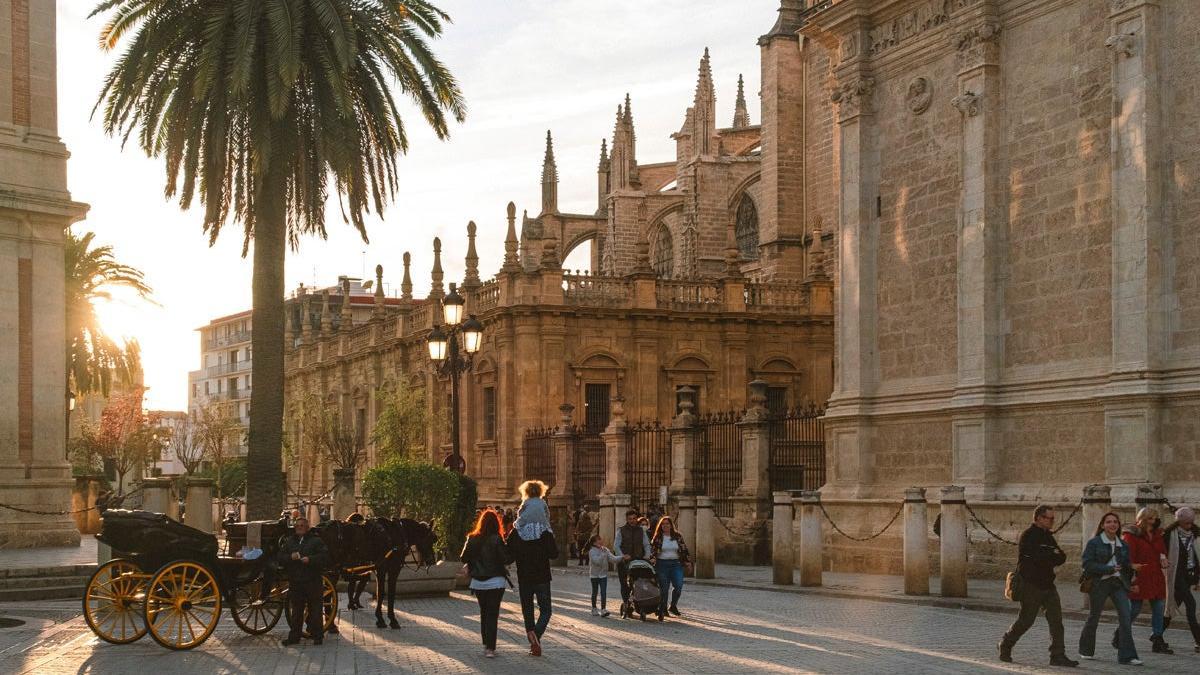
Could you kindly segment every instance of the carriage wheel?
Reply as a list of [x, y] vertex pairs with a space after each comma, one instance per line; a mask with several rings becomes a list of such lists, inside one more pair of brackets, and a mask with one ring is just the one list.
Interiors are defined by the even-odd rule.
[[144, 636], [147, 630], [141, 606], [144, 601], [145, 579], [137, 565], [126, 559], [114, 559], [99, 567], [88, 582], [82, 602], [85, 622], [99, 638], [114, 644], [126, 644], [134, 642]]
[[216, 580], [208, 569], [200, 564], [188, 561], [176, 561], [166, 565], [155, 574], [147, 589], [145, 607], [146, 624], [152, 637], [161, 645], [170, 649], [181, 650], [192, 648], [202, 643], [211, 635], [220, 618], [221, 600]]
[[237, 626], [245, 632], [254, 635], [264, 634], [273, 629], [283, 615], [285, 604], [281, 591], [277, 588], [272, 588], [266, 601], [256, 605], [254, 603], [261, 598], [263, 580], [259, 579], [252, 583], [237, 588], [234, 593], [232, 611], [232, 616]]

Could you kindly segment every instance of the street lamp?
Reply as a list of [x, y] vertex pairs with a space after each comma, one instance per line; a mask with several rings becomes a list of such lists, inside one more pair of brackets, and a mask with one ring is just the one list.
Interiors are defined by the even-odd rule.
[[70, 432], [71, 414], [74, 410], [76, 406], [76, 393], [68, 389], [66, 395], [67, 399], [67, 403], [64, 445], [64, 458], [70, 461]]
[[451, 284], [449, 294], [441, 301], [445, 328], [435, 325], [428, 337], [428, 346], [431, 359], [434, 363], [438, 374], [450, 378], [452, 391], [452, 454], [444, 461], [444, 466], [459, 473], [465, 473], [465, 461], [462, 456], [460, 444], [460, 398], [459, 375], [472, 369], [472, 357], [481, 348], [483, 325], [472, 314], [463, 323], [465, 301], [458, 293], [455, 284]]

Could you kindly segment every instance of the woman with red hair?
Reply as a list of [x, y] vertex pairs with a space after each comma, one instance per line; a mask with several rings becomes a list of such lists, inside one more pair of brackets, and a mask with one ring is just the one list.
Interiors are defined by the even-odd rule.
[[480, 630], [486, 658], [495, 658], [499, 611], [506, 583], [509, 584], [507, 567], [512, 561], [502, 538], [503, 530], [502, 517], [496, 510], [486, 509], [480, 513], [473, 529], [469, 534], [460, 558], [471, 580], [469, 586], [476, 597], [480, 608]]

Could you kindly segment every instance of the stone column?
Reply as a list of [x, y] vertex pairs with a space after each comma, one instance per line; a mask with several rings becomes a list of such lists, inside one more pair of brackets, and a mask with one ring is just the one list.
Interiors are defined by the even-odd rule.
[[186, 481], [186, 486], [184, 523], [203, 532], [214, 533], [213, 506], [213, 479], [206, 478], [188, 477]]
[[767, 509], [771, 496], [769, 475], [770, 453], [770, 439], [769, 414], [766, 405], [767, 382], [756, 380], [749, 384], [749, 403], [747, 411], [738, 425], [742, 440], [742, 460], [741, 483], [734, 493], [735, 517], [740, 524], [756, 524], [770, 515]]
[[[632, 501], [632, 495], [628, 494], [615, 494], [611, 496], [613, 504], [613, 515], [612, 524], [614, 537], [617, 530], [625, 524], [625, 513], [630, 508]], [[610, 539], [609, 543], [611, 546], [612, 542]]]
[[1171, 287], [1170, 233], [1164, 221], [1163, 205], [1167, 200], [1163, 163], [1165, 138], [1162, 106], [1160, 2], [1153, 0], [1129, 0], [1111, 3], [1110, 34], [1105, 43], [1112, 52], [1112, 81], [1111, 156], [1112, 247], [1111, 254], [1112, 375], [1110, 389], [1114, 395], [1105, 405], [1105, 452], [1106, 482], [1112, 483], [1120, 501], [1128, 501], [1134, 482], [1162, 480], [1158, 448], [1160, 404], [1154, 397], [1154, 372], [1161, 369], [1170, 343], [1168, 317], [1172, 307], [1178, 304]]
[[1082, 505], [1080, 514], [1081, 524], [1081, 533], [1080, 546], [1081, 552], [1087, 541], [1095, 536], [1095, 531], [1103, 514], [1112, 509], [1111, 492], [1110, 486], [1104, 485], [1088, 485], [1083, 488]]
[[715, 541], [713, 501], [709, 496], [696, 496], [696, 535], [693, 547], [694, 567], [694, 577], [702, 579], [710, 579], [715, 578]]
[[565, 499], [569, 502], [573, 500], [574, 451], [575, 433], [572, 422], [573, 404], [564, 403], [559, 406], [561, 418], [558, 428], [554, 435], [553, 440], [556, 468], [552, 494], [561, 499]]
[[926, 492], [924, 488], [913, 487], [905, 490], [903, 557], [904, 563], [904, 592], [908, 595], [929, 595], [929, 558]]
[[[675, 524], [685, 542], [690, 542], [694, 546], [696, 537], [696, 496], [681, 495], [675, 498], [677, 510], [677, 516]], [[694, 568], [693, 573], [687, 576], [694, 576]], [[650, 536], [653, 536], [653, 532], [649, 532]]]
[[616, 529], [616, 521], [614, 517], [614, 499], [612, 494], [602, 494], [599, 498], [599, 533], [607, 546], [611, 548], [614, 540]]
[[89, 506], [88, 502], [89, 490], [89, 479], [85, 476], [77, 476], [74, 480], [74, 486], [71, 493], [71, 498], [70, 509], [72, 512], [70, 516], [79, 532], [85, 533], [87, 526], [88, 511], [84, 510]]
[[[87, 519], [87, 524], [86, 529], [82, 534], [96, 534], [100, 532], [101, 518], [99, 509], [93, 508], [86, 513]], [[88, 507], [95, 506], [98, 497], [101, 490], [101, 477], [93, 475], [88, 477]]]
[[694, 406], [693, 396], [695, 392], [689, 387], [683, 387], [680, 391], [680, 413], [675, 417], [669, 430], [671, 442], [671, 474], [669, 490], [670, 495], [692, 495], [696, 494], [695, 470], [698, 445], [698, 430], [696, 426], [697, 417], [693, 414]]
[[310, 526], [318, 524], [320, 521], [320, 517], [319, 504], [315, 502], [308, 504], [303, 515], [308, 519]]
[[941, 522], [940, 549], [941, 595], [945, 597], [967, 597], [967, 564], [968, 554], [966, 502], [964, 488], [960, 486], [946, 486], [941, 489]]
[[143, 487], [142, 498], [143, 509], [150, 512], [166, 514], [170, 514], [171, 490], [171, 481], [167, 478], [145, 478], [142, 482]]
[[333, 503], [331, 513], [331, 519], [343, 520], [355, 512], [356, 508], [355, 492], [356, 474], [355, 469], [334, 469]]
[[820, 492], [815, 491], [801, 491], [799, 496], [800, 506], [800, 586], [822, 586], [823, 552], [822, 515], [820, 511]]
[[952, 426], [952, 480], [965, 486], [971, 499], [986, 499], [998, 481], [1000, 436], [986, 392], [999, 381], [1003, 366], [1005, 324], [1003, 315], [1007, 243], [1007, 175], [999, 158], [1003, 145], [1000, 58], [1001, 23], [995, 1], [984, 0], [952, 15], [958, 62], [958, 93], [949, 102], [961, 113], [961, 140], [959, 160], [962, 174], [958, 201], [957, 378], [953, 407], [970, 408], [970, 412], [956, 412]]
[[777, 585], [792, 585], [794, 578], [794, 552], [793, 545], [794, 511], [793, 499], [790, 492], [784, 491], [773, 492], [772, 546], [773, 583]]
[[618, 395], [611, 399], [610, 423], [601, 435], [605, 443], [605, 482], [602, 493], [607, 494], [615, 494], [624, 493], [627, 489], [627, 468], [629, 460], [629, 443], [628, 426], [623, 407], [624, 398]]

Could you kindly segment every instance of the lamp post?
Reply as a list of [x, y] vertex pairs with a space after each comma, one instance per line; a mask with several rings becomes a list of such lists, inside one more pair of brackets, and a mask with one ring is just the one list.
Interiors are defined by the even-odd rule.
[[69, 389], [66, 393], [67, 402], [66, 409], [66, 426], [64, 440], [64, 459], [70, 461], [70, 427], [72, 414], [76, 406], [76, 394]]
[[465, 461], [461, 455], [460, 412], [460, 396], [459, 375], [471, 370], [473, 356], [481, 347], [483, 325], [471, 314], [464, 323], [463, 316], [465, 301], [457, 292], [456, 285], [452, 283], [448, 295], [442, 300], [444, 327], [435, 325], [428, 338], [430, 356], [439, 375], [449, 377], [452, 391], [452, 454], [444, 461], [444, 466], [459, 473], [465, 473]]

